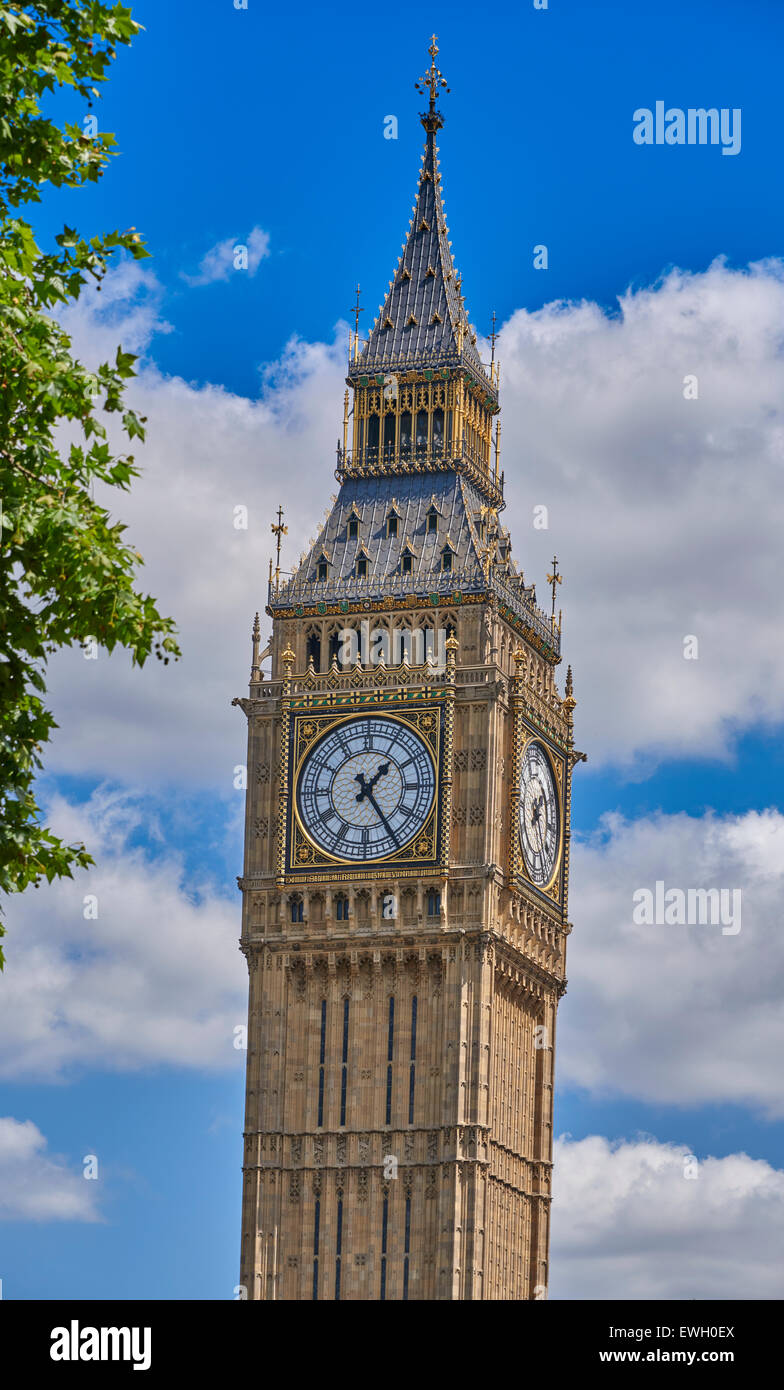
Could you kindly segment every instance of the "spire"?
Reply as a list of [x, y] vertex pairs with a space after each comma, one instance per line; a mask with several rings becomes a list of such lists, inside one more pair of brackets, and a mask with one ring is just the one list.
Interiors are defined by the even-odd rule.
[[434, 34], [429, 50], [432, 65], [416, 85], [417, 90], [430, 96], [428, 110], [419, 116], [426, 133], [417, 191], [406, 240], [385, 299], [359, 355], [350, 365], [351, 375], [413, 369], [463, 368], [475, 375], [489, 393], [496, 394], [477, 350], [475, 332], [469, 322], [461, 284], [454, 266], [442, 198], [436, 134], [444, 122], [435, 100], [439, 89], [450, 90], [435, 62], [438, 48]]

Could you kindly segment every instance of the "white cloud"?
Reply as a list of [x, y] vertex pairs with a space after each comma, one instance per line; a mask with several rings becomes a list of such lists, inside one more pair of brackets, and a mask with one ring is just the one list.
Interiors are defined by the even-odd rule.
[[85, 1180], [82, 1172], [69, 1171], [61, 1157], [46, 1154], [47, 1140], [31, 1120], [19, 1121], [11, 1117], [0, 1117], [0, 1219], [34, 1221], [69, 1220], [93, 1221], [98, 1219], [94, 1198], [95, 1183]]
[[254, 276], [262, 260], [269, 256], [270, 237], [268, 233], [258, 226], [254, 226], [247, 238], [228, 237], [212, 246], [202, 259], [197, 275], [191, 275], [181, 272], [181, 276], [189, 285], [196, 287], [220, 281], [226, 281], [241, 266], [242, 272]]
[[[251, 660], [250, 631], [256, 608], [264, 618], [271, 520], [280, 502], [285, 504], [291, 537], [284, 547], [284, 564], [296, 559], [295, 546], [318, 526], [335, 483], [332, 477], [336, 414], [344, 387], [344, 332], [338, 329], [332, 346], [292, 341], [279, 361], [264, 370], [265, 393], [254, 402], [214, 386], [195, 388], [179, 378], [165, 378], [152, 366], [144, 366], [130, 393], [137, 409], [148, 418], [148, 443], [132, 447], [143, 473], [129, 493], [103, 492], [112, 514], [128, 523], [128, 538], [146, 558], [138, 585], [158, 598], [161, 611], [173, 615], [180, 625], [184, 661], [165, 668], [153, 659], [143, 671], [133, 670], [124, 651], [87, 661], [79, 650], [58, 654], [49, 667], [51, 703], [60, 727], [46, 764], [49, 769], [158, 787], [175, 783], [231, 790], [234, 767], [246, 757], [245, 721], [230, 699], [246, 692]], [[76, 346], [92, 366], [103, 353], [107, 340], [91, 338], [99, 298], [87, 291], [67, 320]], [[154, 287], [143, 268], [133, 265], [125, 274], [134, 326], [139, 329], [138, 301], [145, 300], [148, 343], [157, 330]], [[299, 464], [320, 477], [320, 486], [310, 486], [298, 476]], [[248, 508], [248, 530], [234, 528], [237, 506]], [[112, 328], [112, 355], [118, 329]]]
[[148, 347], [154, 335], [172, 332], [172, 327], [161, 315], [162, 288], [153, 271], [129, 258], [119, 262], [105, 277], [99, 288], [90, 281], [84, 289], [80, 300], [64, 308], [58, 318], [71, 337], [73, 354], [93, 369], [105, 361], [113, 362], [118, 348], [138, 355]]
[[550, 1298], [565, 1299], [781, 1299], [784, 1295], [781, 1249], [784, 1236], [784, 1173], [743, 1153], [699, 1160], [696, 1177], [687, 1177], [689, 1153], [687, 1147], [643, 1139], [612, 1144], [604, 1137], [592, 1136], [575, 1143], [564, 1137], [556, 1143], [552, 1227]]
[[[551, 304], [532, 314], [517, 310], [501, 334], [503, 430], [509, 520], [514, 524], [515, 553], [545, 597], [544, 573], [555, 550], [566, 578], [558, 597], [565, 609], [564, 640], [576, 681], [578, 746], [588, 749], [593, 762], [634, 760], [640, 756], [723, 754], [736, 728], [781, 716], [784, 705], [784, 646], [771, 638], [784, 622], [784, 592], [778, 578], [780, 538], [784, 524], [784, 329], [784, 266], [772, 260], [735, 272], [719, 260], [701, 275], [674, 271], [657, 285], [623, 294], [617, 315], [609, 317], [594, 304]], [[548, 505], [550, 530], [533, 530], [533, 506]], [[694, 373], [699, 379], [699, 400], [684, 400], [683, 379]], [[683, 637], [699, 637], [699, 660], [683, 660]]]
[[[568, 992], [559, 1008], [558, 1082], [585, 1087], [593, 1094], [627, 1096], [662, 1104], [736, 1103], [748, 1105], [774, 1118], [784, 1115], [780, 1060], [784, 1052], [784, 939], [781, 932], [781, 904], [784, 887], [784, 816], [773, 810], [736, 817], [661, 815], [630, 822], [614, 815], [605, 817], [602, 831], [587, 843], [573, 842], [570, 908], [574, 923], [567, 954]], [[634, 925], [632, 896], [637, 888], [654, 888], [658, 880], [668, 888], [725, 888], [741, 890], [741, 929], [737, 935], [724, 935], [721, 926]]]
[[[240, 895], [219, 896], [211, 885], [187, 875], [180, 860], [163, 848], [151, 855], [131, 844], [138, 828], [154, 833], [148, 806], [136, 798], [102, 789], [80, 808], [56, 798], [50, 809], [52, 826], [64, 839], [86, 839], [97, 864], [90, 871], [12, 899], [8, 913], [9, 939], [0, 1013], [0, 1076], [43, 1081], [73, 1074], [74, 1068], [125, 1069], [162, 1065], [207, 1068], [242, 1066], [245, 1053], [234, 1049], [234, 1028], [245, 1023], [247, 1010], [247, 971], [239, 951]], [[95, 896], [98, 918], [85, 917], [85, 895]]]
[[[784, 694], [784, 646], [771, 638], [784, 622], [784, 590], [778, 581], [779, 539], [784, 521], [782, 478], [784, 273], [777, 262], [740, 273], [718, 263], [699, 276], [675, 272], [658, 287], [627, 294], [617, 316], [609, 319], [596, 305], [551, 305], [531, 315], [518, 310], [503, 332], [504, 461], [515, 554], [544, 596], [544, 574], [555, 549], [564, 571], [565, 650], [575, 669], [577, 739], [595, 764], [611, 759], [652, 761], [665, 754], [724, 754], [736, 729], [781, 716]], [[339, 328], [332, 344], [293, 342], [264, 373], [261, 399], [246, 400], [215, 386], [196, 388], [146, 365], [132, 390], [134, 403], [149, 419], [147, 444], [135, 451], [145, 471], [130, 495], [110, 499], [147, 561], [143, 582], [180, 621], [186, 654], [182, 667], [131, 672], [124, 654], [87, 663], [74, 653], [53, 663], [55, 710], [63, 725], [50, 765], [70, 771], [227, 786], [243, 745], [242, 721], [228, 702], [247, 682], [252, 611], [264, 608], [271, 518], [282, 501], [289, 527], [283, 558], [290, 565], [316, 529], [333, 489], [333, 451], [342, 410], [345, 332]], [[113, 294], [116, 314], [121, 286], [127, 295], [131, 340], [152, 342], [157, 326], [151, 282], [140, 267], [130, 266]], [[99, 298], [87, 294], [70, 316], [79, 341], [89, 343]], [[684, 401], [681, 378], [693, 371], [700, 377], [700, 400]], [[543, 502], [550, 510], [550, 530], [533, 530], [532, 507]], [[699, 636], [699, 661], [683, 660], [683, 637]], [[248, 531], [232, 527], [236, 505], [248, 507]]]

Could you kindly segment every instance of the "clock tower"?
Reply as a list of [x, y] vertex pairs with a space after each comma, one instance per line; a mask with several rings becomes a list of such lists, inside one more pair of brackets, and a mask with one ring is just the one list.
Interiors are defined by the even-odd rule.
[[514, 1300], [546, 1297], [552, 1160], [553, 1069], [557, 1004], [565, 988], [571, 772], [575, 761], [571, 672], [560, 695], [554, 675], [561, 658], [554, 563], [552, 615], [546, 615], [513, 559], [510, 532], [501, 524], [505, 477], [499, 470], [499, 364], [482, 360], [448, 242], [436, 138], [443, 121], [435, 99], [444, 84], [433, 39], [430, 68], [418, 85], [428, 99], [416, 202], [392, 281], [367, 338], [352, 333], [335, 501], [314, 544], [292, 576], [280, 576], [281, 515], [277, 519], [278, 563], [269, 585], [270, 644], [262, 656], [257, 616], [248, 699], [237, 700], [248, 720], [248, 772], [241, 946], [250, 969], [241, 1277], [248, 1298], [267, 1300]]

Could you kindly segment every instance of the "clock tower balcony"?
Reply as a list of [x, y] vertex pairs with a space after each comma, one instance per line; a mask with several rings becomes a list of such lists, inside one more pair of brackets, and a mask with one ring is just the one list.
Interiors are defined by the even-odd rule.
[[487, 461], [481, 452], [465, 442], [453, 448], [436, 445], [419, 446], [407, 445], [366, 446], [355, 449], [345, 448], [338, 443], [335, 476], [341, 482], [350, 478], [400, 477], [420, 473], [457, 472], [466, 477], [487, 499], [498, 512], [504, 508], [504, 472], [491, 471]]

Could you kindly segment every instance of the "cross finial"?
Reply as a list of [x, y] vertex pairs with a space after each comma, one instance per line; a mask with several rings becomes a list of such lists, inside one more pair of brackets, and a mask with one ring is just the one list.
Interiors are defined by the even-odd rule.
[[552, 604], [551, 621], [554, 627], [555, 620], [556, 586], [562, 583], [562, 577], [558, 571], [558, 565], [557, 556], [553, 557], [553, 573], [547, 575], [547, 581], [552, 589]]
[[284, 514], [281, 506], [279, 506], [277, 516], [278, 517], [277, 524], [271, 522], [271, 531], [276, 537], [276, 558], [275, 581], [275, 588], [276, 594], [279, 590], [280, 562], [281, 542], [282, 536], [288, 534], [288, 527], [282, 523], [282, 519]]
[[437, 37], [434, 33], [431, 37], [431, 43], [428, 51], [431, 58], [431, 65], [423, 77], [419, 78], [415, 84], [416, 90], [424, 94], [429, 93], [429, 117], [436, 116], [436, 97], [439, 86], [449, 92], [446, 80], [436, 64], [436, 57], [439, 51]]

